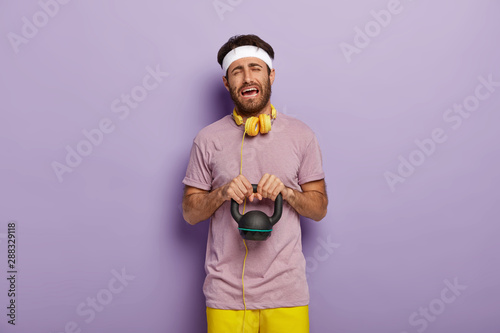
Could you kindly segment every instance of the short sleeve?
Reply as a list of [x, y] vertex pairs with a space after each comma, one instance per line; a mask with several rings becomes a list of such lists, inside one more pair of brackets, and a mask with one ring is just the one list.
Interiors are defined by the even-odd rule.
[[186, 185], [209, 191], [211, 189], [212, 177], [208, 162], [207, 154], [194, 142], [191, 149], [190, 157], [185, 177], [182, 182]]
[[300, 185], [313, 181], [324, 179], [325, 176], [322, 165], [322, 158], [321, 151], [317, 139], [314, 135], [312, 139], [303, 153], [303, 157], [299, 168], [298, 177], [299, 186]]

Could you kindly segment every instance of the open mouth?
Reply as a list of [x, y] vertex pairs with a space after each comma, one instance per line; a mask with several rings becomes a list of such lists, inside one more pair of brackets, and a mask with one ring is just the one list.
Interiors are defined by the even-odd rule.
[[244, 98], [252, 98], [256, 97], [259, 93], [259, 89], [255, 87], [247, 87], [249, 88], [244, 88], [241, 92], [241, 96]]

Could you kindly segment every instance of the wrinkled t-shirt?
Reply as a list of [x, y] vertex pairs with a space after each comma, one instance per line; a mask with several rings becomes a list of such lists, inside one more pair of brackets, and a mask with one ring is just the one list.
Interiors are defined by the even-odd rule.
[[[244, 278], [245, 288], [245, 298], [247, 309], [261, 309], [283, 307], [303, 306], [309, 304], [309, 294], [305, 271], [305, 260], [302, 250], [300, 221], [298, 213], [284, 200], [282, 217], [274, 226], [270, 237], [264, 241], [246, 241], [248, 249]], [[320, 149], [314, 132], [300, 120], [278, 112], [270, 132], [252, 137], [247, 135], [244, 140], [243, 151], [242, 174], [253, 184], [257, 184], [265, 173], [276, 175], [288, 187], [300, 191], [303, 183], [324, 179]], [[207, 244], [205, 264], [206, 277], [203, 288], [206, 299], [206, 306], [219, 309], [244, 310], [242, 284], [242, 272], [245, 253], [245, 247], [237, 225], [230, 212], [231, 201], [226, 201], [211, 215]], [[226, 184], [239, 175], [240, 169], [240, 157], [244, 126], [237, 126], [232, 117], [228, 115], [202, 129], [194, 139], [186, 174], [183, 184], [204, 190], [211, 191]], [[270, 216], [274, 210], [274, 203], [271, 199], [256, 200], [252, 203], [247, 200], [245, 211], [260, 210]]]

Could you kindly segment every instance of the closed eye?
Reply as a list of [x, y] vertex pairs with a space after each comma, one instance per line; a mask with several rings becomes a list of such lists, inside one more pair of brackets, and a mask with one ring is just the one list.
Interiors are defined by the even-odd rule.
[[248, 65], [250, 66], [249, 67], [252, 69], [256, 69], [258, 70], [262, 69], [262, 66], [256, 63], [252, 63]]

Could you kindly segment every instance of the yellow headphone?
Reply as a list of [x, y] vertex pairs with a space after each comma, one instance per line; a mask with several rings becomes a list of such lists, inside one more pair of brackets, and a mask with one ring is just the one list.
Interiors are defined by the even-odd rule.
[[[268, 133], [271, 129], [271, 118], [274, 119], [276, 118], [276, 110], [273, 105], [271, 105], [272, 113], [270, 117], [268, 114], [261, 114], [257, 117], [250, 117], [246, 120], [245, 125], [245, 133], [251, 136], [255, 136], [259, 133], [264, 134]], [[243, 119], [236, 111], [236, 107], [233, 110], [233, 117], [237, 125], [243, 125]]]

